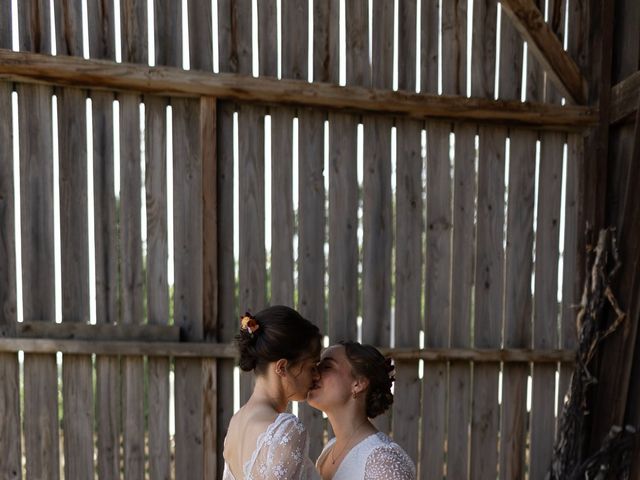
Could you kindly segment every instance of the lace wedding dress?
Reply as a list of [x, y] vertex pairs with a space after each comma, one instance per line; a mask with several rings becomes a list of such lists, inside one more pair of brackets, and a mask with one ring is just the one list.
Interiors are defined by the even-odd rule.
[[225, 462], [223, 474], [223, 480], [298, 480], [319, 479], [316, 469], [308, 456], [309, 444], [308, 436], [305, 428], [301, 421], [294, 415], [289, 413], [281, 413], [269, 427], [258, 437], [256, 448], [251, 457], [243, 466], [243, 478], [236, 479]]
[[[335, 473], [332, 480], [415, 480], [416, 476], [415, 466], [411, 459], [403, 449], [382, 432], [378, 432], [367, 437], [353, 447], [344, 458]], [[317, 461], [317, 466], [323, 462], [335, 442], [335, 437], [328, 442]]]

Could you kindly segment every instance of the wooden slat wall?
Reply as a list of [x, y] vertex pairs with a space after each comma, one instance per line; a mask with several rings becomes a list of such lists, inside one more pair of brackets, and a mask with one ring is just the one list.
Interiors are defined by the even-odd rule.
[[[54, 282], [54, 217], [52, 117], [52, 88], [44, 86], [18, 85], [18, 92], [20, 143], [20, 169], [21, 245], [25, 252], [31, 253], [22, 257], [23, 313], [25, 321], [54, 321], [55, 315]], [[24, 428], [27, 478], [59, 478], [60, 473], [56, 359], [54, 355], [24, 355], [24, 411], [31, 413], [24, 416]], [[20, 49], [34, 52], [51, 53], [50, 19], [51, 13], [48, 2], [34, 0], [20, 3], [18, 14], [20, 25]]]
[[[57, 91], [59, 166], [60, 209], [65, 214], [60, 216], [61, 243], [62, 317], [66, 321], [87, 323], [89, 317], [89, 285], [87, 281], [89, 274], [87, 180], [86, 93], [79, 89], [65, 88]], [[94, 476], [93, 421], [93, 393], [92, 364], [90, 356], [64, 356], [62, 369], [65, 478], [89, 478]], [[82, 19], [81, 6], [78, 1], [55, 5], [56, 43], [59, 55], [82, 56]]]
[[[0, 336], [8, 336], [13, 334], [17, 320], [15, 230], [15, 217], [13, 147], [12, 87], [9, 83], [0, 83], [0, 266]], [[5, 452], [3, 460], [0, 464], [0, 477], [11, 479], [21, 479], [22, 475], [21, 454], [22, 456], [20, 417], [20, 388], [18, 354], [0, 354], [0, 376], [5, 380], [0, 386], [0, 415], [3, 420], [3, 427], [0, 433], [0, 449]], [[0, 7], [0, 48], [11, 48], [10, 2], [4, 2]]]
[[[356, 337], [356, 317], [363, 316], [363, 342], [384, 346], [417, 347], [420, 329], [429, 348], [571, 348], [579, 255], [582, 141], [570, 135], [566, 179], [562, 178], [564, 135], [498, 126], [394, 119], [388, 116], [243, 104], [120, 93], [120, 201], [114, 193], [113, 93], [57, 89], [59, 128], [63, 318], [83, 322], [88, 320], [87, 206], [94, 210], [97, 323], [145, 323], [166, 324], [173, 314], [185, 340], [233, 341], [240, 313], [276, 303], [293, 304], [334, 341]], [[420, 478], [517, 478], [529, 469], [531, 478], [543, 478], [554, 429], [555, 365], [533, 365], [533, 404], [528, 428], [526, 405], [528, 366], [508, 363], [425, 362], [421, 380], [417, 361], [396, 362], [395, 406], [377, 421], [419, 464]], [[96, 357], [97, 474], [103, 478], [141, 478], [148, 471], [152, 478], [221, 476], [223, 439], [233, 410], [233, 360], [176, 360], [176, 403], [175, 474], [171, 466], [169, 358], [149, 358], [147, 397], [143, 357], [124, 357], [122, 380], [118, 357]], [[438, 42], [442, 43], [442, 94], [467, 95], [467, 56], [472, 55], [470, 91], [474, 97], [494, 98], [497, 0], [474, 0], [472, 13], [465, 0], [419, 3], [415, 0], [397, 1], [398, 31], [394, 33], [394, 2], [373, 0], [370, 26], [368, 1], [345, 1], [346, 84], [392, 89], [394, 34], [398, 40], [397, 77], [400, 90], [438, 93]], [[27, 253], [42, 245], [32, 232], [44, 234], [40, 257], [22, 254], [25, 321], [54, 319], [52, 124], [50, 87], [18, 85], [21, 130], [45, 133], [20, 139], [22, 247]], [[313, 16], [313, 81], [339, 83], [339, 1], [313, 2], [312, 13], [306, 0], [257, 2], [259, 76], [278, 76], [277, 45], [282, 43], [282, 78], [308, 79], [308, 14]], [[25, 356], [25, 408], [38, 410], [40, 417], [25, 416], [24, 429], [28, 476], [59, 476], [55, 357]], [[63, 365], [65, 477], [93, 476], [93, 410], [91, 357], [66, 356]], [[123, 61], [147, 64], [147, 9], [141, 2], [122, 1], [120, 20], [106, 1], [88, 0], [90, 58], [115, 59], [115, 21], [121, 22]], [[1, 83], [0, 234], [3, 256], [1, 333], [11, 334], [16, 314], [13, 232], [10, 86]], [[43, 0], [21, 3], [21, 49], [49, 52], [49, 16], [54, 13], [58, 54], [82, 56], [80, 1], [56, 4], [52, 14]], [[251, 0], [217, 0], [219, 71], [253, 73]], [[3, 385], [0, 406], [9, 426], [0, 436], [0, 445], [10, 445], [8, 460], [0, 467], [11, 478], [20, 478], [20, 436], [17, 355], [2, 355], [1, 369], [14, 381]], [[154, 0], [155, 65], [182, 66], [182, 8], [178, 2]], [[212, 2], [187, 0], [190, 69], [213, 71]], [[504, 14], [501, 21], [498, 98], [520, 99], [523, 41]], [[167, 196], [166, 105], [173, 107], [175, 307], [169, 312]], [[561, 98], [529, 54], [526, 99], [558, 103]], [[325, 439], [325, 422], [318, 412], [302, 404], [299, 412], [311, 435], [311, 458], [317, 458]], [[92, 100], [94, 204], [87, 205], [87, 157], [84, 121], [86, 96]], [[562, 311], [556, 300], [562, 181], [567, 192]], [[548, 1], [548, 22], [557, 34], [564, 35], [565, 0]], [[271, 179], [265, 178], [264, 115], [271, 115]], [[298, 209], [294, 210], [293, 124], [298, 118]], [[147, 257], [142, 256], [140, 189], [143, 181], [146, 189]], [[145, 102], [145, 179], [141, 175], [139, 102]], [[11, 36], [6, 7], [0, 18], [0, 47], [9, 48]], [[363, 123], [363, 185], [357, 179], [358, 124]], [[391, 139], [394, 125], [397, 133], [396, 188], [392, 191]], [[271, 203], [271, 251], [265, 252], [265, 201]], [[539, 198], [534, 198], [536, 138], [540, 137]], [[252, 376], [242, 374], [241, 404], [251, 395]], [[239, 223], [234, 225], [234, 177], [239, 181]], [[511, 141], [505, 206], [505, 139]], [[237, 279], [234, 256], [234, 230], [240, 242]], [[233, 134], [238, 138], [238, 171], [234, 171]], [[569, 370], [560, 367], [560, 393], [565, 389]], [[329, 238], [328, 282], [325, 286], [325, 240]], [[467, 52], [467, 21], [472, 21], [472, 52]], [[362, 205], [362, 245], [358, 239], [358, 205]], [[502, 404], [498, 404], [498, 374], [503, 369]], [[329, 152], [324, 151], [325, 120], [329, 130]], [[531, 269], [536, 273], [535, 297], [530, 292]], [[450, 133], [456, 138], [452, 164], [450, 156]], [[26, 158], [40, 162], [36, 176]], [[281, 39], [277, 31], [278, 4], [282, 21]], [[416, 52], [419, 58], [420, 84], [416, 85]], [[531, 429], [530, 459], [527, 454], [527, 428]], [[373, 28], [371, 62], [369, 58], [369, 28]], [[146, 434], [149, 442], [148, 460], [143, 456]], [[421, 142], [426, 128], [426, 162]], [[569, 17], [581, 18], [578, 4]], [[263, 197], [270, 180], [271, 199]], [[39, 435], [46, 422], [50, 436]], [[297, 266], [293, 248], [298, 234]], [[473, 143], [479, 130], [479, 153]]]

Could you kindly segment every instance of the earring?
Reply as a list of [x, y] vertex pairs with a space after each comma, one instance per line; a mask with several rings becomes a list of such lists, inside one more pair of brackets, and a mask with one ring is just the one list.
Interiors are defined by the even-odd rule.
[[353, 393], [353, 399], [356, 399], [357, 397], [357, 393], [355, 390]]

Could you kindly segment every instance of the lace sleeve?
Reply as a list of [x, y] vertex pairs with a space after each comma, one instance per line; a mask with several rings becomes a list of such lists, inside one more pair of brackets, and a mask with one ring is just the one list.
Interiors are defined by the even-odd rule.
[[385, 445], [374, 449], [368, 456], [365, 467], [365, 480], [415, 480], [416, 476], [415, 467], [411, 459], [401, 448], [396, 445]]
[[305, 480], [318, 478], [317, 473], [308, 455], [308, 437], [305, 427], [296, 417], [293, 416], [280, 424], [265, 441], [257, 454], [253, 467], [249, 473], [248, 479], [255, 480]]

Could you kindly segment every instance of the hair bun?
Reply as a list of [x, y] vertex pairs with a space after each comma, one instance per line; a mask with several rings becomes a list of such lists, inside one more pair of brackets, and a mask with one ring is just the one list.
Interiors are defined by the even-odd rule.
[[239, 361], [239, 366], [244, 371], [251, 371], [256, 368], [258, 360], [255, 350], [255, 346], [256, 336], [245, 330], [241, 330], [239, 334], [236, 337], [237, 344], [240, 356]]

